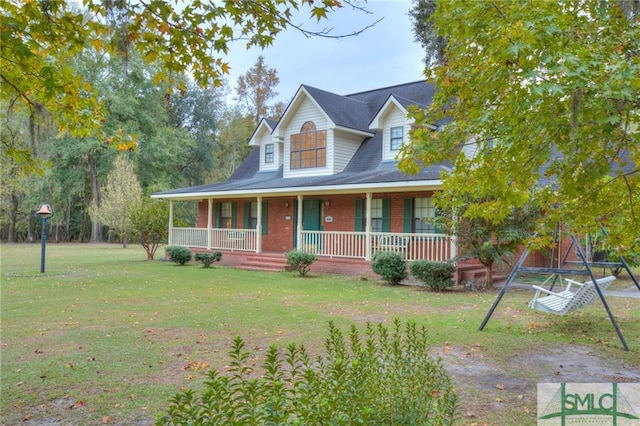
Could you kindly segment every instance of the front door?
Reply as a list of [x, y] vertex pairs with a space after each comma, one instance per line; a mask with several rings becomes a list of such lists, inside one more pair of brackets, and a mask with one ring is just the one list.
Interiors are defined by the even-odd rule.
[[[302, 225], [304, 231], [322, 231], [322, 200], [316, 199], [303, 199]], [[319, 252], [321, 248], [321, 241], [319, 236], [315, 235], [309, 235], [304, 237], [302, 248], [312, 252]], [[297, 227], [298, 219], [296, 215], [294, 226], [294, 246], [297, 247]], [[297, 213], [297, 200], [294, 205], [295, 210]]]

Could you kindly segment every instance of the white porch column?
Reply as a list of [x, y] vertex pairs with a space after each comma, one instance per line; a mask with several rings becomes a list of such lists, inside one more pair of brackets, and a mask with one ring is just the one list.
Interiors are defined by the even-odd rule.
[[213, 208], [212, 210], [213, 203], [213, 199], [209, 198], [208, 200], [207, 231], [207, 248], [209, 251], [212, 247], [212, 243], [211, 239], [212, 233], [212, 220]]
[[256, 237], [256, 253], [262, 253], [262, 197], [258, 195], [257, 200], [257, 221], [256, 232], [257, 230]]
[[367, 191], [366, 196], [366, 205], [365, 209], [366, 213], [365, 237], [366, 247], [365, 260], [370, 261], [371, 259], [372, 246], [371, 231], [371, 220], [372, 198], [372, 193]]
[[303, 208], [303, 196], [298, 194], [297, 199], [297, 231], [296, 229], [297, 235], [297, 245], [296, 250], [301, 250], [302, 246], [302, 236], [303, 226], [302, 222]]
[[173, 245], [173, 211], [174, 201], [170, 199], [169, 204], [169, 221], [168, 228], [169, 226], [168, 244], [169, 246]]

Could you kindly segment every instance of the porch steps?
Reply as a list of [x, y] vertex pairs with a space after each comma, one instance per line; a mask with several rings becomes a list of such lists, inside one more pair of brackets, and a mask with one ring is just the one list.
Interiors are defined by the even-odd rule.
[[239, 269], [271, 272], [276, 272], [285, 271], [288, 266], [284, 254], [268, 253], [263, 253], [259, 254], [249, 254], [238, 266]]
[[[481, 264], [473, 262], [474, 263], [463, 264], [459, 265], [457, 270], [458, 276], [458, 283], [460, 284], [466, 281], [469, 281], [477, 283], [484, 280], [486, 276], [486, 271], [485, 267]], [[494, 272], [493, 277], [493, 282], [495, 283], [504, 281], [506, 278], [505, 276], [498, 274]]]

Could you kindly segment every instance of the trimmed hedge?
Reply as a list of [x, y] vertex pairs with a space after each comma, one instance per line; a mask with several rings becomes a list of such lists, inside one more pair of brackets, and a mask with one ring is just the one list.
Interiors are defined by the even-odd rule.
[[318, 258], [315, 255], [301, 251], [295, 250], [286, 253], [287, 264], [292, 267], [299, 272], [300, 276], [304, 277], [309, 272], [311, 264]]
[[398, 285], [401, 281], [407, 277], [406, 266], [406, 262], [400, 254], [388, 251], [384, 251], [378, 252], [373, 256], [371, 263], [371, 267], [374, 272], [382, 277], [385, 281], [391, 285]]
[[203, 268], [209, 268], [213, 262], [220, 261], [223, 252], [217, 251], [212, 253], [207, 253], [199, 252], [195, 254], [194, 259], [195, 261], [199, 261], [203, 263]]
[[452, 262], [437, 262], [422, 260], [411, 262], [410, 269], [411, 275], [423, 282], [425, 286], [430, 288], [435, 291], [443, 291], [448, 288], [453, 286], [453, 274], [455, 270], [455, 264]]
[[191, 256], [191, 252], [188, 248], [181, 246], [169, 246], [165, 248], [169, 258], [169, 259], [179, 265], [184, 265], [191, 260], [192, 254]]

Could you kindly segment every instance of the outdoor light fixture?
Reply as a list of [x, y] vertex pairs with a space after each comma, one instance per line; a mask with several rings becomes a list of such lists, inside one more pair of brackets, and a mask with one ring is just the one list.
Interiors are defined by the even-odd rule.
[[49, 219], [53, 217], [54, 213], [51, 205], [42, 203], [39, 207], [34, 216], [42, 220], [41, 247], [41, 273], [45, 273], [45, 260], [46, 238], [46, 224]]

